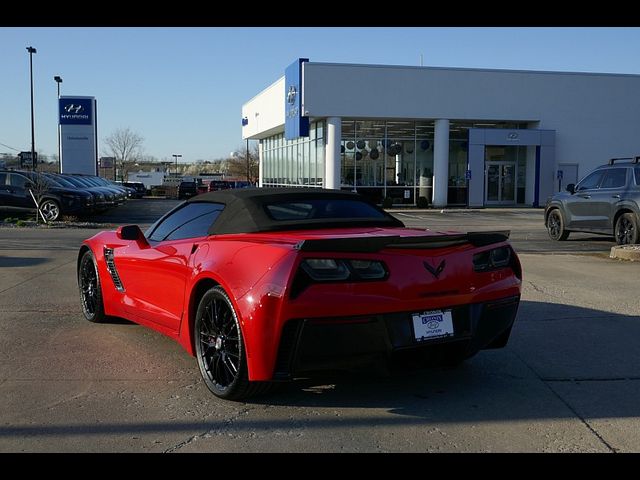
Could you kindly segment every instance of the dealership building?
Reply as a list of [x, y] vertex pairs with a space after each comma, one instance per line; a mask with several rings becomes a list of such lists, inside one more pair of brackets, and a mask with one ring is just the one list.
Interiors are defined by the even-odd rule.
[[389, 196], [395, 204], [415, 205], [422, 196], [435, 206], [543, 206], [547, 197], [612, 158], [640, 155], [640, 75], [345, 64], [317, 63], [300, 58], [285, 69], [285, 74], [242, 106], [242, 138], [260, 140], [260, 186], [321, 187], [356, 191], [380, 203]]

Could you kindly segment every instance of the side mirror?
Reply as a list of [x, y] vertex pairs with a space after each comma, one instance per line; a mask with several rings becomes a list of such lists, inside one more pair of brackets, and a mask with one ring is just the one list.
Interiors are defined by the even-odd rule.
[[125, 225], [127, 226], [122, 226], [117, 229], [116, 234], [119, 239], [126, 240], [143, 241], [146, 245], [147, 241], [138, 225]]
[[571, 183], [566, 186], [566, 191], [567, 191], [572, 194], [576, 193], [575, 192], [575, 184]]

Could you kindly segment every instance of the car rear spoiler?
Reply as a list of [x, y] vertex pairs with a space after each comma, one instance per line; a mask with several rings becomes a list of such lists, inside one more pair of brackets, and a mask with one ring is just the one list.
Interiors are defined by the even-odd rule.
[[462, 234], [436, 235], [413, 237], [388, 236], [380, 237], [350, 238], [319, 239], [304, 240], [295, 245], [298, 250], [306, 252], [329, 252], [371, 253], [377, 252], [385, 248], [404, 249], [430, 249], [450, 247], [469, 243], [476, 247], [494, 244], [506, 241], [510, 235], [510, 231], [469, 232]]

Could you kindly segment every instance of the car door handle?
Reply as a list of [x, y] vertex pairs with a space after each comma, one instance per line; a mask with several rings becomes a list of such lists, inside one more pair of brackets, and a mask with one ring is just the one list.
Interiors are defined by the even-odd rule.
[[612, 198], [620, 199], [622, 197], [619, 195], [612, 195]]
[[591, 197], [591, 195], [578, 195], [582, 198], [586, 199], [590, 199]]

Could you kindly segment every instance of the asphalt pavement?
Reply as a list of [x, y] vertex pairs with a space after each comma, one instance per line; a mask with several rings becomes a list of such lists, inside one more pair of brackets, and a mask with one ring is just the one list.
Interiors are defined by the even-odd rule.
[[[609, 259], [606, 254], [614, 243], [612, 238], [573, 234], [568, 242], [553, 242], [546, 237], [540, 209], [487, 210], [431, 211], [406, 210], [394, 213], [409, 226], [439, 230], [511, 230], [513, 243], [521, 258], [524, 274], [523, 297], [510, 342], [504, 349], [481, 352], [457, 369], [435, 369], [384, 376], [379, 374], [302, 379], [273, 394], [247, 402], [226, 402], [211, 395], [200, 379], [195, 360], [168, 338], [122, 319], [100, 325], [86, 322], [81, 313], [75, 275], [77, 249], [83, 239], [98, 233], [99, 229], [46, 229], [0, 228], [0, 452], [511, 452], [640, 452], [640, 348], [640, 297], [636, 294], [640, 264]], [[103, 227], [136, 222], [145, 227], [176, 204], [175, 200], [135, 200], [99, 219]]]

